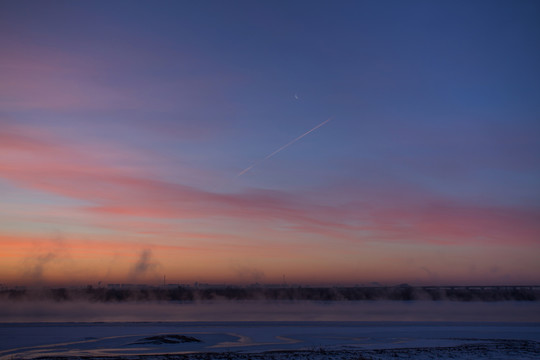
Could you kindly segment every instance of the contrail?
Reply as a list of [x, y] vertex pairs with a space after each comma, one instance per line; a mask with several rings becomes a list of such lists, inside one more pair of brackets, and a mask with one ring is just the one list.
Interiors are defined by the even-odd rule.
[[254, 163], [237, 174], [237, 178], [238, 177], [244, 174], [249, 171], [258, 164], [263, 161], [269, 159], [275, 155], [293, 144], [304, 137], [317, 129], [321, 127], [333, 119], [333, 116], [322, 122], [308, 131], [297, 137], [288, 143], [282, 146], [262, 159], [255, 162]]

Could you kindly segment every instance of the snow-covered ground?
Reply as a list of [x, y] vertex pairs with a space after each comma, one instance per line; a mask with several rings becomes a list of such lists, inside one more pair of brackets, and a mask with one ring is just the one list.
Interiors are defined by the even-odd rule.
[[90, 357], [96, 358], [155, 359], [396, 359], [540, 359], [540, 323], [440, 322], [316, 322], [295, 321], [291, 322], [177, 322], [67, 323], [0, 323], [0, 360], [65, 357], [69, 358]]

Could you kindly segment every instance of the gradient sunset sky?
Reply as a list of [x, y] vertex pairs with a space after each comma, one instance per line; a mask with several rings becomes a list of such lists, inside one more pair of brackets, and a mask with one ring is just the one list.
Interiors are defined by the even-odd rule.
[[[310, 284], [539, 284], [540, 275], [540, 1], [15, 1], [1, 0], [0, 9], [0, 283], [10, 285], [125, 283], [160, 284], [166, 274], [168, 283], [281, 283]], [[295, 142], [297, 138], [330, 118], [326, 123]]]

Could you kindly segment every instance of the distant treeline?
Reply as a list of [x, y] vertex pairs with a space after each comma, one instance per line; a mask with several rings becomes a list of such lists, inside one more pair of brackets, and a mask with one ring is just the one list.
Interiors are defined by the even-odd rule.
[[404, 285], [391, 287], [277, 287], [273, 288], [263, 287], [228, 287], [202, 288], [187, 286], [149, 287], [96, 287], [35, 289], [28, 289], [20, 288], [0, 290], [0, 299], [16, 301], [33, 300], [74, 301], [109, 302], [142, 301], [153, 301], [184, 302], [221, 300], [236, 301], [261, 300], [290, 301], [298, 300], [319, 301], [364, 301], [385, 300], [400, 301], [423, 300], [439, 301], [443, 300], [458, 301], [540, 301], [540, 286], [508, 286], [466, 287], [462, 286], [452, 287], [415, 287]]

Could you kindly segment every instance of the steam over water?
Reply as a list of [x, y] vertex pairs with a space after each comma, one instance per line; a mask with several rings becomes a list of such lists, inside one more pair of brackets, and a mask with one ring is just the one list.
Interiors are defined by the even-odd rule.
[[94, 303], [86, 301], [71, 301], [61, 302], [33, 300], [16, 302], [4, 301], [0, 303], [0, 322], [68, 322], [129, 321], [437, 321], [540, 322], [540, 301], [526, 302], [510, 301], [502, 302], [402, 301], [355, 301], [341, 302], [335, 301], [327, 302], [305, 301], [205, 301], [180, 303], [168, 302], [152, 302]]

